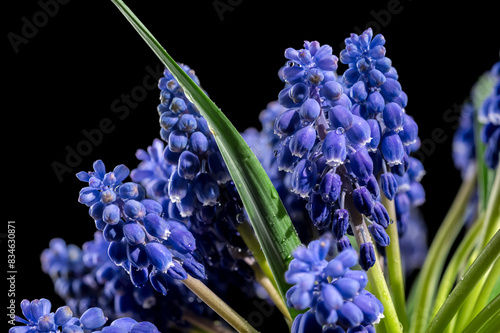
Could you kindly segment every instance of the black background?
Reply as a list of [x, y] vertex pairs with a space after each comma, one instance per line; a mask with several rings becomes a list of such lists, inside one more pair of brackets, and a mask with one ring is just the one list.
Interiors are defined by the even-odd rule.
[[[4, 231], [7, 219], [16, 221], [16, 301], [45, 297], [52, 299], [54, 308], [63, 302], [53, 294], [51, 281], [40, 269], [39, 256], [51, 238], [60, 237], [79, 246], [92, 238], [94, 226], [86, 207], [77, 202], [78, 192], [83, 185], [73, 175], [80, 170], [90, 171], [94, 160], [102, 158], [109, 169], [123, 162], [133, 169], [137, 164], [134, 154], [138, 148], [146, 148], [159, 133], [157, 107], [159, 90], [153, 89], [126, 115], [113, 112], [112, 104], [139, 87], [148, 75], [147, 67], [155, 69], [160, 62], [110, 1], [72, 1], [53, 8], [53, 15], [44, 22], [40, 2], [28, 1], [9, 2], [8, 10], [4, 15], [3, 51], [5, 68], [3, 96], [3, 191]], [[432, 236], [447, 210], [460, 184], [460, 174], [454, 169], [451, 158], [451, 139], [457, 120], [456, 106], [463, 102], [477, 78], [498, 60], [499, 32], [495, 10], [484, 1], [448, 4], [407, 0], [370, 2], [352, 1], [218, 1], [232, 4], [231, 9], [218, 14], [213, 1], [127, 1], [129, 5], [173, 57], [195, 69], [203, 87], [240, 131], [250, 126], [259, 126], [258, 113], [271, 101], [275, 100], [283, 85], [276, 73], [284, 63], [283, 51], [288, 47], [301, 48], [304, 40], [314, 40], [331, 45], [337, 56], [350, 32], [363, 31], [369, 21], [375, 31], [384, 33], [388, 55], [398, 71], [403, 88], [409, 96], [408, 113], [414, 116], [420, 128], [420, 138], [428, 143], [424, 164], [428, 172], [422, 182], [427, 191], [427, 202], [422, 208]], [[81, 131], [96, 129], [103, 118], [111, 119], [113, 129], [73, 168], [58, 179], [53, 168], [54, 161], [65, 164], [67, 146], [75, 149], [85, 138]], [[40, 25], [35, 32], [15, 49], [8, 36], [21, 35], [27, 21]], [[439, 143], [431, 139], [435, 130], [441, 133]], [[339, 73], [346, 67], [339, 63]]]

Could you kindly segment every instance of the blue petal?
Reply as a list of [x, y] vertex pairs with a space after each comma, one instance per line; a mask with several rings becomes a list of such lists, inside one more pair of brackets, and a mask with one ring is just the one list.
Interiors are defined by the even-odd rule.
[[179, 119], [179, 121], [177, 125], [180, 130], [185, 132], [190, 133], [194, 132], [197, 128], [197, 122], [195, 118], [192, 114], [182, 114]]
[[352, 172], [359, 178], [363, 180], [368, 179], [373, 173], [373, 162], [366, 149], [362, 148], [357, 150], [349, 155], [350, 160], [350, 164]]
[[216, 204], [220, 194], [219, 187], [216, 180], [211, 177], [208, 173], [201, 173], [197, 175], [194, 181], [194, 191], [198, 200], [204, 205], [208, 205], [212, 206]]
[[366, 271], [375, 264], [376, 259], [374, 250], [373, 245], [373, 244], [369, 242], [367, 243], [362, 243], [360, 247], [359, 263], [361, 267], [362, 268]]
[[137, 321], [131, 318], [127, 317], [123, 317], [115, 320], [109, 325], [113, 327], [118, 327], [123, 329], [128, 332], [131, 328], [133, 325], [137, 323]]
[[152, 270], [149, 277], [151, 284], [155, 290], [159, 292], [163, 295], [165, 296], [169, 290], [168, 286], [168, 282], [166, 274], [158, 271], [156, 270]]
[[346, 140], [344, 135], [335, 131], [329, 131], [325, 137], [322, 144], [322, 152], [326, 160], [326, 163], [332, 166], [338, 166], [344, 162], [347, 156], [346, 145]]
[[208, 164], [211, 176], [217, 181], [222, 184], [224, 184], [231, 180], [231, 176], [228, 170], [225, 162], [220, 152], [214, 152], [209, 156], [208, 160]]
[[393, 102], [386, 104], [382, 114], [385, 125], [391, 130], [397, 133], [403, 130], [403, 126], [405, 122], [405, 114], [401, 108], [397, 103]]
[[364, 186], [361, 186], [353, 191], [353, 199], [354, 205], [358, 211], [362, 214], [366, 216], [370, 216], [374, 213], [373, 212], [374, 203], [370, 193]]
[[293, 134], [301, 125], [300, 115], [296, 111], [292, 110], [288, 110], [279, 115], [276, 119], [274, 126], [274, 133], [280, 136]]
[[189, 147], [192, 152], [196, 154], [201, 154], [205, 153], [208, 149], [208, 141], [207, 137], [203, 133], [199, 131], [194, 131], [196, 132], [192, 133], [189, 139]]
[[316, 305], [315, 310], [315, 317], [317, 322], [321, 325], [332, 325], [336, 323], [338, 319], [338, 316], [335, 310], [330, 310], [325, 304], [325, 302], [321, 301]]
[[298, 162], [292, 174], [291, 184], [293, 192], [303, 197], [307, 197], [315, 185], [317, 178], [317, 168], [316, 163], [306, 159], [303, 159]]
[[144, 222], [144, 226], [146, 230], [151, 236], [156, 237], [162, 239], [167, 239], [170, 234], [170, 226], [163, 218], [156, 214], [150, 213], [145, 217]]
[[358, 261], [358, 255], [356, 251], [352, 249], [348, 249], [339, 253], [335, 258], [337, 260], [342, 262], [345, 269], [346, 268], [350, 268], [356, 265]]
[[62, 306], [57, 309], [54, 315], [54, 323], [59, 326], [66, 324], [73, 315], [73, 313], [69, 307], [70, 306]]
[[335, 202], [339, 198], [341, 190], [342, 184], [340, 177], [337, 173], [328, 172], [323, 178], [320, 183], [318, 191], [321, 195], [324, 201], [330, 203]]
[[391, 131], [387, 131], [382, 137], [381, 146], [381, 150], [384, 158], [390, 166], [397, 165], [402, 163], [404, 158], [405, 152], [403, 145], [400, 138], [396, 133]]
[[111, 204], [104, 207], [102, 214], [102, 220], [107, 223], [113, 225], [117, 224], [120, 221], [121, 217], [121, 212], [120, 208], [116, 205], [115, 204]]
[[179, 251], [181, 253], [188, 253], [193, 252], [196, 248], [196, 240], [192, 234], [182, 222], [178, 222], [171, 219], [166, 220], [170, 226], [171, 235], [167, 240], [168, 243], [173, 246], [175, 250]]
[[205, 267], [200, 263], [193, 259], [185, 259], [182, 264], [182, 266], [186, 271], [189, 274], [198, 279], [206, 279], [207, 277], [205, 273]]
[[299, 110], [299, 113], [302, 119], [308, 122], [312, 122], [316, 120], [321, 112], [321, 108], [317, 101], [314, 99], [307, 99], [302, 105]]
[[360, 325], [364, 318], [363, 312], [361, 310], [358, 306], [351, 302], [345, 302], [343, 306], [337, 311], [338, 317], [338, 321], [340, 324], [349, 328], [352, 328]]
[[104, 315], [102, 309], [96, 307], [92, 308], [91, 308], [84, 312], [80, 318], [80, 322], [82, 325], [84, 329], [88, 329], [90, 330], [98, 328], [102, 326], [106, 323], [107, 319]]
[[389, 245], [390, 241], [390, 239], [384, 228], [378, 224], [375, 223], [370, 225], [369, 224], [368, 228], [374, 239], [377, 244], [384, 247]]
[[188, 151], [183, 151], [179, 158], [177, 171], [179, 175], [183, 178], [188, 179], [193, 179], [200, 170], [200, 162], [198, 156]]
[[144, 205], [144, 206], [148, 214], [152, 214], [161, 215], [163, 210], [163, 208], [161, 204], [155, 200], [151, 199], [145, 199], [140, 202]]
[[368, 282], [368, 278], [366, 272], [361, 270], [352, 270], [348, 269], [344, 275], [344, 277], [356, 280], [360, 285], [361, 290], [365, 288]]
[[346, 233], [349, 225], [349, 214], [347, 210], [343, 209], [337, 209], [334, 213], [332, 219], [332, 231], [337, 240], [343, 237]]
[[172, 255], [170, 251], [162, 244], [157, 242], [150, 242], [146, 244], [145, 249], [149, 260], [152, 265], [158, 270], [162, 272], [165, 272], [173, 265], [172, 260]]
[[156, 326], [153, 324], [149, 322], [141, 322], [132, 326], [130, 333], [160, 333]]
[[362, 146], [370, 142], [371, 140], [371, 130], [369, 124], [364, 119], [359, 116], [353, 115], [353, 122], [352, 127], [348, 130], [346, 132], [347, 137], [352, 144]]
[[341, 293], [339, 293], [338, 289], [331, 284], [325, 283], [324, 282], [321, 286], [321, 294], [322, 298], [325, 303], [327, 309], [330, 310], [337, 310], [342, 307], [343, 303], [343, 299]]
[[123, 225], [123, 233], [125, 237], [129, 244], [134, 245], [136, 245], [144, 243], [146, 239], [146, 235], [143, 229], [138, 223], [134, 222], [129, 222]]
[[106, 172], [105, 166], [102, 160], [96, 160], [93, 165], [94, 170], [96, 173], [99, 179], [101, 180], [103, 179]]
[[147, 268], [137, 269], [131, 267], [129, 274], [130, 275], [130, 279], [132, 283], [135, 287], [143, 287], [148, 280], [148, 270]]
[[125, 203], [123, 210], [126, 215], [130, 218], [133, 219], [142, 220], [143, 218], [146, 214], [146, 210], [143, 204], [138, 201], [134, 200], [127, 200]]

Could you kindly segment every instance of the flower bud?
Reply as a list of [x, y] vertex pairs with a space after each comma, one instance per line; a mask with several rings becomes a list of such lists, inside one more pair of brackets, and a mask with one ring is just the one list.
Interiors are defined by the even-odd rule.
[[353, 201], [354, 205], [358, 211], [362, 214], [366, 216], [371, 216], [373, 213], [374, 204], [370, 192], [363, 186], [361, 186], [353, 191]]
[[162, 272], [165, 272], [173, 265], [172, 260], [172, 255], [170, 251], [162, 244], [157, 242], [152, 241], [147, 243], [145, 247], [146, 252], [149, 260], [152, 265], [158, 270]]
[[373, 244], [369, 242], [367, 243], [362, 243], [360, 247], [359, 264], [363, 270], [367, 271], [370, 268], [375, 264], [376, 259]]
[[335, 129], [340, 128], [346, 130], [350, 129], [352, 125], [354, 120], [353, 115], [349, 109], [342, 105], [336, 105], [331, 108], [328, 113], [328, 116], [331, 127]]
[[324, 156], [326, 160], [326, 163], [332, 166], [338, 166], [342, 164], [345, 160], [347, 155], [346, 146], [346, 140], [344, 135], [339, 133], [335, 131], [328, 132], [323, 141], [321, 149]]
[[280, 114], [276, 119], [274, 126], [274, 133], [280, 136], [288, 136], [293, 134], [301, 125], [301, 121], [300, 116], [296, 111], [292, 110], [288, 110]]
[[370, 225], [369, 224], [368, 229], [372, 235], [376, 243], [384, 247], [389, 245], [390, 241], [390, 239], [384, 228], [378, 224], [374, 223]]
[[289, 148], [293, 156], [303, 157], [302, 156], [312, 149], [315, 143], [317, 134], [315, 129], [309, 125], [298, 130], [291, 138], [289, 144]]
[[302, 197], [307, 197], [315, 185], [317, 178], [317, 168], [316, 163], [306, 159], [301, 159], [297, 164], [292, 174], [291, 183], [292, 191]]

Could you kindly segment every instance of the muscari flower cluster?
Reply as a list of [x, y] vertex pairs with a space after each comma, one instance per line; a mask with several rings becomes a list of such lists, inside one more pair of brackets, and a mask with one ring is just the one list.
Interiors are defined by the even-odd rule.
[[42, 270], [52, 278], [56, 292], [76, 315], [82, 314], [91, 307], [100, 307], [104, 312], [108, 313], [111, 320], [127, 316], [137, 320], [153, 322], [162, 329], [174, 327], [185, 327], [189, 324], [183, 320], [183, 313], [187, 310], [194, 314], [207, 318], [213, 317], [213, 311], [202, 303], [194, 294], [177, 279], [166, 277], [168, 284], [168, 299], [159, 295], [150, 284], [145, 284], [139, 288], [133, 285], [127, 272], [114, 264], [108, 255], [109, 242], [104, 239], [101, 231], [95, 231], [93, 240], [85, 242], [80, 250], [78, 246], [71, 244], [67, 245], [62, 239], [56, 238], [50, 241], [50, 247], [43, 251], [41, 256]]
[[274, 129], [275, 119], [282, 113], [287, 110], [276, 101], [268, 103], [267, 108], [260, 112], [259, 118], [262, 128], [260, 131], [253, 127], [247, 128], [241, 135], [259, 160], [278, 193], [302, 242], [308, 242], [313, 236], [314, 232], [311, 228], [312, 224], [305, 222], [309, 220], [309, 215], [305, 207], [306, 201], [305, 199], [292, 193], [290, 183], [291, 173], [280, 171], [277, 162], [276, 156], [280, 143], [280, 139], [274, 133]]
[[471, 175], [475, 165], [476, 159], [476, 150], [474, 142], [474, 119], [475, 115], [473, 103], [469, 101], [462, 106], [460, 118], [457, 130], [454, 133], [452, 145], [452, 156], [455, 167], [461, 171], [462, 178], [466, 179]]
[[483, 102], [478, 111], [478, 120], [484, 125], [481, 134], [481, 139], [486, 146], [484, 154], [484, 159], [487, 166], [492, 169], [496, 168], [499, 162], [500, 146], [500, 61], [495, 63], [490, 71], [490, 75], [494, 82], [493, 90], [487, 98]]
[[300, 310], [307, 310], [307, 312], [298, 315], [294, 321], [291, 329], [292, 333], [319, 332], [375, 332], [373, 325], [379, 322], [383, 315], [384, 308], [380, 301], [373, 295], [364, 289], [367, 284], [367, 274], [361, 270], [350, 270], [358, 261], [358, 253], [352, 249], [347, 249], [339, 253], [335, 258], [328, 260], [331, 242], [327, 234], [318, 239], [311, 242], [307, 247], [303, 246], [296, 249], [293, 254], [294, 258], [290, 263], [289, 268], [285, 275], [287, 282], [293, 285], [286, 294], [288, 305]]
[[135, 286], [143, 286], [149, 280], [154, 288], [161, 293], [166, 294], [168, 287], [167, 277], [184, 280], [188, 274], [200, 279], [206, 278], [203, 266], [192, 256], [197, 246], [194, 237], [183, 222], [170, 218], [163, 219], [163, 206], [154, 200], [145, 198], [145, 189], [140, 185], [133, 182], [121, 183], [129, 176], [129, 170], [123, 165], [119, 165], [111, 172], [106, 172], [103, 161], [99, 160], [94, 163], [94, 171], [88, 172], [81, 172], [77, 174], [78, 179], [89, 184], [80, 191], [78, 201], [90, 207], [89, 214], [94, 220], [98, 230], [102, 230], [104, 239], [110, 242], [108, 249], [108, 254], [112, 261], [129, 273], [130, 279]]
[[[290, 184], [292, 191], [308, 200], [307, 208], [311, 219], [318, 229], [330, 228], [337, 239], [341, 240], [349, 228], [349, 214], [345, 206], [346, 195], [352, 196], [354, 206], [369, 222], [369, 229], [377, 244], [383, 247], [389, 244], [390, 240], [385, 230], [390, 222], [388, 212], [380, 202], [381, 193], [395, 202], [399, 234], [404, 234], [409, 219], [411, 207], [421, 205], [425, 199], [425, 194], [419, 182], [425, 172], [421, 163], [408, 155], [419, 148], [418, 127], [412, 117], [406, 114], [407, 97], [397, 80], [398, 76], [389, 58], [385, 57], [385, 38], [381, 35], [373, 36], [373, 30], [369, 29], [360, 35], [353, 34], [345, 40], [346, 48], [340, 53], [340, 61], [349, 66], [341, 78], [336, 76], [337, 60], [328, 44], [322, 46], [317, 42], [305, 42], [303, 49], [297, 50], [290, 48], [284, 52], [288, 62], [278, 73], [286, 85], [278, 97], [279, 102], [286, 110], [276, 118], [274, 131], [282, 139], [276, 154], [279, 169], [292, 173]], [[375, 260], [372, 243], [362, 243], [360, 262], [365, 270], [371, 267]]]
[[108, 320], [105, 316], [103, 310], [98, 307], [90, 308], [79, 317], [74, 317], [71, 309], [67, 306], [59, 307], [55, 312], [51, 312], [51, 301], [42, 298], [31, 301], [23, 300], [20, 305], [25, 319], [16, 316], [16, 321], [25, 325], [11, 327], [8, 333], [33, 333], [37, 332], [70, 333], [82, 333], [86, 332], [101, 333], [140, 333], [144, 332], [157, 333], [161, 333], [154, 324], [146, 321], [140, 322], [128, 317], [123, 317], [115, 320], [108, 326], [104, 326]]
[[[138, 150], [136, 156], [142, 162], [130, 175], [135, 182], [141, 183], [150, 197], [161, 203], [167, 215], [184, 222], [196, 238], [200, 261], [204, 260], [206, 267], [210, 267], [212, 271], [222, 269], [238, 273], [233, 278], [249, 282], [253, 277], [253, 272], [248, 263], [249, 252], [236, 228], [245, 218], [243, 206], [225, 163], [205, 119], [185, 95], [183, 90], [169, 71], [165, 69], [164, 76], [159, 80], [160, 102], [157, 109], [160, 116], [160, 137], [165, 141], [166, 145], [157, 139], [145, 150]], [[180, 65], [198, 85], [200, 81], [189, 67]]]

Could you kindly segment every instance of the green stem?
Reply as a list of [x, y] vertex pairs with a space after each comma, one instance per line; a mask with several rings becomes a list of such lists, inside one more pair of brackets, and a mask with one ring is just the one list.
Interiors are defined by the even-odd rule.
[[461, 333], [474, 333], [478, 332], [482, 329], [487, 328], [492, 322], [496, 318], [500, 315], [500, 295], [498, 295], [485, 307], [483, 309], [470, 323]]
[[455, 199], [439, 229], [429, 249], [428, 254], [418, 278], [418, 284], [416, 285], [415, 298], [410, 317], [410, 333], [418, 333], [423, 332], [428, 323], [429, 315], [432, 308], [432, 303], [438, 282], [440, 276], [448, 253], [462, 226], [462, 223], [457, 223], [461, 218], [467, 206], [467, 202], [475, 186], [475, 177], [471, 177], [462, 183], [461, 187]]
[[[402, 326], [400, 322], [396, 311], [380, 265], [378, 260], [367, 272], [368, 279], [373, 290], [373, 293], [384, 306], [384, 317], [382, 320], [387, 333], [402, 332]], [[346, 208], [349, 212], [350, 216], [350, 222], [356, 241], [360, 247], [362, 243], [369, 242], [373, 244], [371, 237], [361, 214], [356, 209], [353, 204], [352, 198], [352, 194], [347, 194], [346, 199]]]
[[467, 257], [471, 254], [477, 242], [477, 237], [481, 231], [484, 220], [481, 216], [471, 227], [460, 244], [447, 266], [444, 274], [439, 285], [437, 296], [436, 295], [432, 316], [435, 316], [449, 294], [455, 284], [461, 266], [467, 261]]
[[427, 330], [427, 333], [435, 333], [442, 332], [450, 322], [474, 287], [477, 283], [488, 270], [493, 263], [498, 259], [500, 251], [500, 231], [495, 234], [495, 235], [482, 251], [455, 287], [437, 314], [432, 320], [430, 325]]
[[390, 244], [385, 249], [387, 260], [387, 270], [389, 279], [390, 289], [392, 293], [394, 303], [399, 319], [405, 330], [408, 328], [408, 323], [407, 319], [405, 295], [404, 279], [402, 271], [400, 251], [399, 238], [397, 227], [394, 201], [387, 199], [383, 194], [381, 197], [381, 201], [387, 210], [391, 219], [393, 222], [388, 226], [387, 231], [390, 238]]
[[181, 281], [194, 293], [204, 302], [225, 320], [229, 324], [239, 332], [257, 333], [257, 331], [243, 318], [237, 313], [221, 299], [216, 295], [204, 284], [200, 281], [188, 275], [187, 279]]

